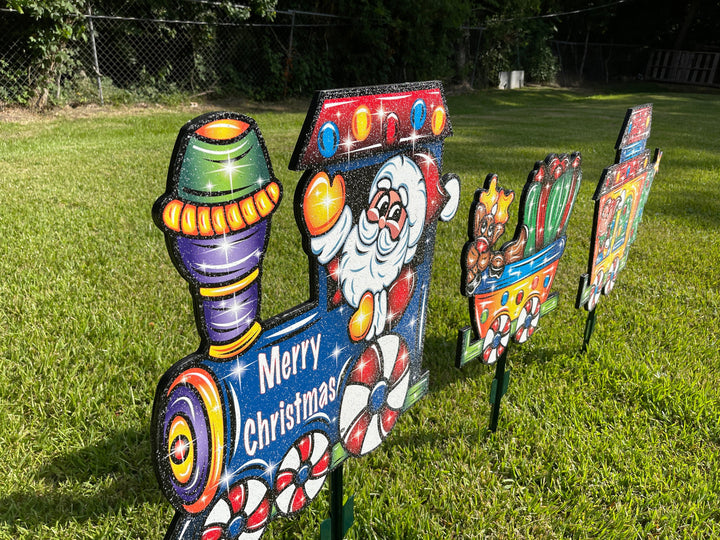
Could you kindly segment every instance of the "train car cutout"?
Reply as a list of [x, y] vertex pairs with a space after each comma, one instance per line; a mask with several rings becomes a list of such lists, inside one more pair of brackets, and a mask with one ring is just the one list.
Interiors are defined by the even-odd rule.
[[468, 297], [472, 326], [460, 330], [456, 361], [458, 368], [477, 357], [485, 364], [494, 364], [505, 351], [511, 339], [517, 343], [525, 343], [538, 327], [540, 317], [553, 310], [557, 304], [557, 294], [551, 291], [558, 264], [566, 245], [565, 233], [582, 178], [580, 153], [548, 155], [543, 162], [537, 162], [523, 189], [520, 202], [520, 215], [513, 239], [496, 249], [509, 217], [508, 210], [514, 198], [514, 192], [499, 187], [497, 175], [488, 175], [483, 188], [476, 191], [469, 219], [469, 240], [463, 248], [461, 293]]
[[428, 377], [421, 363], [437, 219], [450, 220], [457, 209], [460, 185], [457, 176], [441, 174], [444, 138], [453, 133], [441, 84], [430, 82], [318, 92], [313, 100], [290, 164], [294, 170], [306, 170], [295, 193], [295, 212], [309, 259], [312, 291], [310, 300], [268, 320], [260, 319], [260, 281], [271, 216], [283, 196], [255, 120], [235, 113], [210, 113], [188, 123], [179, 134], [170, 167], [166, 191], [152, 208], [155, 222], [164, 233], [171, 260], [190, 286], [201, 343], [197, 351], [173, 365], [158, 382], [152, 418], [154, 463], [161, 489], [177, 511], [165, 539], [259, 539], [275, 517], [297, 515], [318, 495], [328, 475], [347, 458], [363, 456], [377, 448], [391, 432], [400, 415], [427, 392]]
[[628, 109], [616, 145], [616, 163], [604, 170], [593, 197], [595, 204], [593, 228], [587, 273], [581, 276], [576, 303], [577, 308], [584, 307], [589, 311], [594, 311], [601, 294], [608, 295], [614, 288], [618, 273], [626, 266], [630, 247], [635, 239], [649, 193], [662, 156], [660, 150], [656, 149], [651, 160], [651, 151], [646, 148], [646, 143], [651, 131], [652, 117], [652, 103]]

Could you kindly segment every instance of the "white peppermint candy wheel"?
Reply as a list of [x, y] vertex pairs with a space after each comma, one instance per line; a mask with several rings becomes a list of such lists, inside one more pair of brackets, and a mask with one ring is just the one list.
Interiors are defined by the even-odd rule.
[[379, 446], [393, 428], [402, 410], [409, 387], [410, 375], [410, 361], [408, 348], [404, 340], [398, 335], [391, 334], [382, 336], [363, 351], [348, 377], [342, 398], [339, 425], [342, 444], [349, 453], [356, 456], [365, 455]]
[[609, 295], [613, 289], [615, 284], [617, 274], [617, 270], [619, 265], [619, 260], [617, 257], [613, 262], [611, 267], [609, 271], [609, 276], [604, 288], [605, 295]]
[[488, 329], [483, 342], [482, 356], [484, 364], [494, 364], [506, 349], [510, 335], [511, 323], [510, 318], [507, 314], [503, 313], [495, 319]]
[[275, 503], [281, 514], [288, 516], [296, 513], [308, 505], [317, 495], [324, 483], [330, 468], [330, 442], [327, 436], [321, 431], [313, 431], [299, 438], [288, 451], [280, 464], [275, 482], [275, 490], [276, 494]]
[[534, 296], [527, 300], [519, 314], [517, 321], [516, 332], [514, 338], [515, 341], [520, 344], [525, 342], [531, 337], [538, 326], [540, 315], [540, 301], [538, 296]]
[[593, 311], [596, 306], [600, 296], [602, 289], [602, 284], [604, 276], [603, 270], [599, 270], [597, 274], [593, 283], [590, 295], [587, 306], [589, 311]]
[[268, 496], [269, 488], [264, 481], [256, 477], [250, 477], [242, 480], [232, 486], [226, 495], [217, 501], [205, 520], [201, 540], [219, 540], [223, 539], [242, 540], [257, 540], [262, 536], [269, 521], [271, 508]]

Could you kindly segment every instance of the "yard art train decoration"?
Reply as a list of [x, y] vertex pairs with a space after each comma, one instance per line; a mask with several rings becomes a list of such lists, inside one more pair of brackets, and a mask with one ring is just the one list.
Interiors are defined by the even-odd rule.
[[476, 191], [469, 218], [469, 240], [463, 248], [461, 265], [462, 271], [461, 293], [468, 297], [472, 326], [461, 330], [459, 335], [456, 362], [458, 368], [479, 357], [484, 364], [496, 364], [496, 375], [492, 384], [490, 430], [496, 431], [500, 403], [509, 383], [509, 372], [505, 368], [507, 350], [510, 339], [520, 344], [526, 342], [537, 329], [540, 317], [553, 310], [559, 298], [551, 289], [560, 258], [565, 251], [567, 226], [582, 179], [580, 153], [558, 155], [550, 154], [541, 162], [536, 163], [523, 189], [520, 202], [520, 213], [514, 237], [499, 248], [495, 248], [504, 232], [515, 193], [499, 187], [497, 174], [487, 175], [483, 188]]
[[252, 118], [232, 113], [211, 113], [192, 120], [180, 130], [170, 165], [166, 190], [153, 207], [154, 222], [163, 231], [171, 260], [190, 287], [201, 342], [198, 350], [173, 365], [159, 381], [153, 408], [153, 457], [160, 486], [177, 512], [165, 539], [259, 539], [273, 518], [296, 515], [316, 497], [332, 471], [331, 536], [340, 539], [352, 521], [334, 484], [345, 458], [363, 456], [377, 448], [389, 434], [401, 414], [428, 391], [428, 374], [420, 367], [437, 220], [451, 220], [458, 206], [460, 185], [455, 174], [441, 175], [444, 138], [453, 134], [441, 83], [431, 82], [318, 92], [314, 98], [289, 167], [305, 171], [296, 191], [294, 209], [311, 265], [311, 299], [272, 319], [260, 320], [260, 281], [272, 215], [282, 198], [282, 187], [275, 178], [260, 130]]
[[[171, 159], [166, 189], [153, 206], [153, 220], [164, 233], [171, 261], [189, 284], [200, 341], [198, 350], [174, 364], [159, 381], [153, 408], [153, 458], [160, 486], [176, 511], [165, 540], [258, 540], [274, 518], [294, 516], [313, 501], [331, 476], [331, 519], [322, 524], [321, 538], [341, 539], [352, 522], [352, 500], [343, 503], [341, 466], [346, 459], [372, 453], [386, 438], [402, 414], [428, 391], [428, 376], [421, 364], [437, 220], [449, 221], [457, 211], [460, 189], [458, 176], [442, 173], [444, 139], [453, 133], [441, 84], [436, 82], [321, 91], [314, 96], [289, 167], [305, 171], [295, 193], [294, 210], [311, 270], [311, 299], [267, 320], [260, 319], [260, 285], [272, 214], [283, 197], [258, 126], [252, 118], [229, 112], [210, 113], [191, 120], [180, 131]], [[559, 295], [550, 291], [566, 244], [566, 230], [582, 179], [580, 153], [547, 156], [535, 165], [521, 193], [519, 218], [513, 239], [496, 249], [507, 224], [514, 193], [499, 186], [497, 175], [488, 175], [469, 212], [469, 239], [462, 251], [462, 294], [468, 296], [472, 326], [459, 332], [457, 367], [476, 359], [497, 367], [491, 392], [490, 430], [496, 431], [501, 401], [510, 379], [505, 367], [509, 342], [524, 343], [536, 332], [540, 317], [555, 309]], [[582, 276], [576, 304], [589, 310], [584, 346], [591, 336], [598, 297], [611, 291], [636, 234], [661, 154], [657, 149], [652, 163], [645, 145], [650, 132], [652, 105], [629, 109], [618, 142], [616, 164], [605, 170], [594, 196], [596, 207], [588, 274]]]
[[583, 351], [587, 347], [595, 326], [597, 304], [602, 294], [609, 295], [615, 285], [618, 273], [626, 266], [630, 247], [634, 242], [648, 196], [663, 153], [657, 148], [651, 161], [651, 151], [645, 147], [650, 134], [652, 121], [652, 104], [646, 104], [628, 109], [616, 145], [616, 163], [604, 170], [593, 196], [595, 203], [593, 227], [587, 274], [581, 275], [576, 304], [576, 308], [585, 307], [589, 312], [584, 334]]

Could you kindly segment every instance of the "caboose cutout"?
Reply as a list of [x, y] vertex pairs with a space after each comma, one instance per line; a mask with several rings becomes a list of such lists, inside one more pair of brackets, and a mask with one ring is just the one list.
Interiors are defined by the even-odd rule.
[[459, 201], [459, 181], [455, 175], [442, 175], [443, 141], [452, 131], [441, 83], [432, 82], [317, 92], [313, 101], [291, 161], [291, 169], [306, 171], [297, 187], [294, 209], [309, 259], [312, 291], [310, 300], [266, 321], [260, 318], [260, 280], [271, 215], [282, 198], [282, 189], [273, 172], [259, 129], [253, 119], [232, 113], [213, 113], [193, 119], [181, 130], [173, 154], [165, 193], [152, 209], [155, 222], [164, 233], [172, 261], [190, 286], [201, 343], [198, 350], [170, 367], [157, 386], [152, 422], [155, 466], [160, 485], [177, 512], [165, 539], [260, 539], [272, 518], [297, 515], [318, 495], [329, 473], [349, 457], [359, 457], [376, 449], [391, 432], [400, 415], [427, 392], [428, 377], [421, 364], [428, 296], [437, 222], [453, 217]]
[[587, 273], [581, 276], [576, 304], [577, 308], [584, 307], [591, 312], [595, 310], [601, 294], [608, 295], [614, 288], [618, 274], [626, 265], [630, 247], [634, 242], [654, 177], [658, 170], [662, 152], [657, 148], [651, 161], [651, 151], [645, 148], [652, 126], [652, 103], [628, 109], [616, 145], [616, 163], [604, 170], [593, 197], [595, 209]]
[[524, 187], [520, 202], [520, 215], [513, 239], [496, 249], [509, 218], [509, 208], [514, 198], [514, 193], [499, 187], [497, 175], [488, 175], [483, 188], [476, 191], [469, 218], [469, 240], [463, 248], [461, 293], [468, 297], [472, 326], [460, 331], [456, 362], [458, 368], [477, 357], [485, 364], [495, 364], [503, 355], [511, 339], [517, 343], [525, 343], [538, 327], [540, 317], [554, 309], [557, 304], [557, 294], [551, 291], [559, 260], [565, 250], [566, 238], [565, 233], [582, 178], [580, 153], [569, 155], [549, 154], [543, 162], [537, 162]]

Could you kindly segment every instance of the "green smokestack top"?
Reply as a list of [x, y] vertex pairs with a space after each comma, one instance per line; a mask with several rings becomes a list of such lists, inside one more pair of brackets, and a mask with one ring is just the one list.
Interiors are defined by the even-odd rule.
[[178, 195], [182, 200], [207, 205], [229, 202], [250, 195], [263, 187], [274, 179], [269, 166], [263, 141], [258, 135], [257, 128], [254, 123], [238, 136], [228, 140], [213, 140], [195, 132], [188, 142], [178, 179]]

